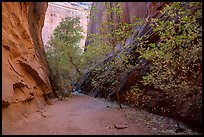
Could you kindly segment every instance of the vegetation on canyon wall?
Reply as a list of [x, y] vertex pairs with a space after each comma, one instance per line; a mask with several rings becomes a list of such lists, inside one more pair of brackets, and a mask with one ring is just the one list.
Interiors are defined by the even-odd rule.
[[[142, 57], [146, 59], [151, 60], [152, 64], [149, 73], [144, 76], [142, 81], [144, 85], [152, 85], [156, 88], [158, 88], [168, 93], [169, 97], [174, 99], [177, 105], [179, 105], [188, 99], [196, 98], [198, 107], [201, 108], [202, 80], [202, 14], [201, 3], [190, 3], [188, 4], [180, 2], [176, 2], [169, 6], [167, 5], [163, 11], [162, 11], [169, 20], [165, 22], [159, 19], [152, 19], [152, 27], [154, 32], [158, 32], [160, 39], [159, 43], [148, 43], [148, 41], [142, 41], [138, 47], [136, 51], [140, 53]], [[184, 98], [184, 96], [189, 96], [189, 98]], [[178, 16], [177, 20], [173, 19]], [[188, 5], [190, 8], [187, 9]]]
[[[202, 109], [202, 3], [192, 2], [193, 3], [176, 2], [169, 6], [167, 5], [162, 12], [167, 19], [169, 20], [165, 21], [155, 18], [150, 21], [152, 22], [151, 26], [154, 32], [156, 32], [160, 39], [156, 42], [149, 42], [148, 37], [150, 36], [144, 36], [140, 38], [137, 38], [140, 42], [135, 52], [140, 54], [140, 58], [144, 58], [150, 61], [152, 65], [150, 67], [149, 71], [143, 76], [141, 81], [145, 87], [153, 87], [156, 89], [162, 90], [165, 94], [165, 99], [172, 102], [170, 107], [165, 106], [160, 108], [156, 106], [149, 111], [155, 112], [160, 111], [160, 113], [176, 118], [178, 117], [178, 114], [186, 115], [187, 120], [194, 119], [198, 119], [195, 117], [193, 118], [188, 114], [196, 112]], [[144, 89], [140, 88], [137, 83], [135, 86], [131, 87], [131, 89], [127, 96], [126, 95], [127, 100], [131, 100], [133, 97], [134, 103], [137, 107], [144, 107], [146, 103], [153, 99], [153, 98], [145, 93]], [[183, 107], [185, 110], [180, 109]]]
[[[95, 18], [93, 13], [92, 12], [92, 17], [95, 22], [99, 22], [100, 24], [100, 28], [99, 26], [100, 33], [89, 34], [89, 39], [90, 44], [87, 46], [89, 52], [89, 48], [94, 47], [107, 47], [104, 49], [110, 49], [108, 50], [104, 50], [103, 54], [110, 57], [112, 59], [105, 63], [101, 63], [101, 64], [94, 67], [93, 70], [97, 72], [94, 77], [93, 76], [92, 83], [93, 87], [97, 88], [100, 90], [105, 92], [105, 97], [107, 97], [108, 96], [110, 87], [114, 89], [115, 89], [120, 86], [119, 85], [120, 74], [131, 67], [131, 65], [129, 61], [131, 57], [128, 53], [129, 52], [120, 52], [126, 50], [132, 46], [133, 45], [125, 46], [125, 42], [132, 34], [134, 29], [132, 28], [137, 25], [142, 24], [140, 20], [135, 18], [135, 23], [131, 24], [125, 23], [121, 23], [120, 21], [122, 17], [123, 13], [123, 12], [118, 2], [116, 2], [114, 6], [110, 2], [106, 2], [105, 5], [105, 9], [106, 9], [103, 14], [107, 15], [107, 20], [103, 21], [100, 21]], [[120, 101], [118, 90], [116, 92], [117, 96], [117, 100], [119, 104], [120, 108], [122, 108]], [[105, 74], [97, 73], [101, 71], [105, 72]], [[97, 12], [96, 8], [94, 12]], [[121, 54], [118, 56], [119, 52]], [[103, 61], [102, 59], [101, 62]]]

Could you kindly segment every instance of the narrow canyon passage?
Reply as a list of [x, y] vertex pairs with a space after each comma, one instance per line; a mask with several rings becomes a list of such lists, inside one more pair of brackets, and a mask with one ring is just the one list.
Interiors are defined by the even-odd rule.
[[[125, 135], [132, 134], [130, 135], [149, 134], [178, 134], [174, 132], [176, 128], [176, 122], [170, 119], [159, 116], [154, 115], [144, 111], [134, 109], [124, 105], [122, 110], [118, 109], [118, 104], [114, 102], [110, 102], [100, 98], [95, 98], [87, 96], [82, 94], [76, 93], [72, 93], [72, 96], [65, 99], [61, 101], [57, 100], [52, 100], [52, 105], [50, 105], [43, 110], [28, 114], [22, 119], [12, 125], [11, 128], [3, 129], [3, 134], [6, 134], [41, 135], [45, 134], [50, 135], [58, 134], [75, 135], [81, 134], [88, 135], [98, 135], [96, 134], [105, 135]], [[188, 132], [188, 134], [196, 134], [187, 129], [184, 134]]]
[[[202, 134], [202, 38], [202, 3], [172, 2], [88, 2], [2, 2], [2, 135], [106, 135], [193, 135]], [[180, 129], [175, 119], [185, 122], [179, 122]], [[177, 10], [185, 11], [181, 15]], [[123, 108], [119, 109], [119, 102]]]

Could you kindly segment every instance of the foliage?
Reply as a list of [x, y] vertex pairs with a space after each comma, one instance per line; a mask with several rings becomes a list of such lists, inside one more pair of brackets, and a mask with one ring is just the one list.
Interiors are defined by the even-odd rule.
[[140, 45], [136, 51], [140, 53], [142, 58], [145, 58], [152, 61], [153, 65], [150, 67], [150, 71], [147, 75], [143, 76], [143, 81], [144, 85], [152, 85], [156, 88], [162, 89], [174, 99], [178, 106], [187, 99], [187, 95], [191, 95], [191, 99], [195, 97], [198, 103], [193, 102], [198, 105], [197, 107], [201, 107], [202, 80], [202, 2], [175, 2], [172, 4], [166, 6], [162, 13], [168, 18], [165, 22], [160, 19], [152, 19], [152, 27], [154, 32], [157, 32], [159, 37], [160, 37], [160, 41], [156, 43], [152, 43], [148, 41], [141, 41]]
[[124, 95], [126, 99], [127, 103], [129, 103], [131, 104], [133, 101], [135, 106], [140, 108], [144, 107], [144, 102], [150, 102], [148, 101], [152, 98], [149, 96], [145, 95], [144, 91], [139, 88], [137, 84], [133, 86], [132, 86], [130, 90], [126, 92], [126, 94]]
[[[86, 47], [86, 51], [82, 54], [81, 62], [84, 69], [87, 68], [93, 68], [97, 63], [101, 62], [106, 58], [108, 53], [110, 53], [110, 48], [102, 43], [100, 38], [95, 36], [94, 35], [95, 40], [93, 40], [91, 44], [90, 44]], [[92, 37], [90, 36], [95, 34], [90, 34], [89, 37]]]
[[60, 94], [70, 87], [72, 82], [77, 81], [79, 78], [81, 74], [80, 69], [80, 62], [81, 58], [80, 57], [82, 53], [81, 49], [79, 47], [79, 43], [83, 37], [82, 31], [82, 27], [80, 25], [80, 21], [78, 17], [74, 18], [68, 17], [63, 20], [60, 23], [54, 31], [53, 36], [50, 40], [47, 46], [47, 51], [46, 53], [48, 62], [51, 69], [52, 74], [52, 78], [55, 83], [57, 83], [58, 88], [56, 89], [61, 92], [60, 93]]
[[[114, 89], [118, 88], [119, 84], [120, 75], [123, 71], [129, 67], [129, 61], [128, 61], [130, 56], [127, 54], [126, 49], [130, 48], [132, 45], [126, 46], [125, 42], [132, 34], [134, 29], [132, 28], [135, 26], [141, 24], [140, 20], [139, 19], [132, 24], [124, 23], [122, 23], [121, 18], [123, 14], [123, 12], [118, 2], [105, 2], [105, 7], [106, 7], [102, 14], [105, 16], [105, 19], [100, 21], [94, 16], [94, 12], [92, 12], [92, 19], [96, 21], [94, 22], [99, 22], [100, 26], [98, 28], [100, 32], [98, 33], [92, 34], [88, 36], [90, 43], [91, 44], [87, 46], [89, 51], [93, 48], [95, 49], [94, 53], [99, 52], [95, 55], [99, 55], [99, 58], [98, 56], [94, 56], [95, 59], [91, 59], [95, 63], [101, 64], [99, 65], [94, 67], [93, 69], [95, 73], [95, 75], [93, 79], [92, 80], [92, 85], [96, 88], [98, 88], [101, 92], [109, 92], [109, 89], [113, 88]], [[110, 61], [101, 63], [99, 60], [104, 61], [107, 57], [108, 56]], [[97, 12], [96, 8], [92, 7], [92, 10], [95, 10], [95, 15]], [[117, 94], [117, 98], [119, 102], [118, 92], [116, 89]]]

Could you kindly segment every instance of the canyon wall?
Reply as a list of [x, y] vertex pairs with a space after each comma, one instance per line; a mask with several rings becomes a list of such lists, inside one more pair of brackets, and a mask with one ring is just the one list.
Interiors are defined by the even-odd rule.
[[2, 5], [2, 120], [3, 132], [17, 120], [21, 119], [23, 116], [35, 111], [39, 109], [43, 109], [48, 103], [48, 96], [52, 94], [52, 89], [50, 84], [49, 77], [50, 72], [47, 63], [45, 59], [45, 53], [41, 35], [44, 22], [45, 14], [47, 7], [47, 3], [41, 2], [3, 2]]
[[[153, 17], [153, 16], [156, 17], [159, 15], [159, 11], [164, 7], [165, 2], [119, 2], [120, 6], [123, 13], [122, 17], [120, 21], [122, 23], [126, 23], [130, 24], [134, 22], [134, 18], [136, 17], [137, 18], [145, 19]], [[100, 33], [99, 26], [100, 28], [100, 22], [99, 22], [95, 20], [103, 21], [107, 21], [107, 16], [104, 11], [106, 11], [106, 9], [105, 2], [93, 2], [92, 7], [90, 14], [92, 16], [94, 16], [94, 18], [90, 18], [88, 25], [87, 36], [90, 34], [96, 33]], [[86, 46], [91, 43], [86, 38], [86, 42], [85, 46]], [[112, 6], [114, 6], [115, 3], [113, 2], [108, 3]], [[167, 1], [166, 3], [168, 3]]]
[[[119, 93], [120, 102], [127, 103], [126, 97], [130, 97], [129, 99], [132, 104], [136, 104], [136, 102], [139, 102], [143, 108], [150, 112], [175, 118], [175, 119], [180, 120], [186, 123], [190, 126], [197, 129], [201, 130], [202, 120], [202, 109], [197, 106], [202, 106], [201, 102], [202, 98], [198, 95], [194, 96], [189, 95], [188, 92], [184, 93], [180, 100], [188, 100], [189, 96], [191, 99], [188, 101], [186, 101], [180, 105], [175, 102], [173, 97], [169, 97], [169, 94], [159, 89], [156, 89], [152, 86], [144, 86], [140, 81], [143, 75], [147, 73], [152, 63], [149, 61], [142, 58], [139, 58], [139, 54], [135, 52], [139, 43], [140, 42], [134, 38], [141, 37], [148, 34], [148, 39], [150, 43], [155, 43], [160, 42], [160, 38], [157, 33], [153, 31], [152, 27], [150, 25], [151, 23], [150, 18], [158, 18], [165, 22], [169, 19], [163, 15], [160, 11], [165, 7], [165, 4], [169, 4], [171, 3], [157, 2], [137, 2], [133, 3], [125, 2], [121, 3], [122, 9], [124, 12], [121, 22], [132, 23], [133, 16], [139, 17], [145, 19], [144, 23], [139, 29], [133, 28], [135, 30], [131, 37], [126, 42], [126, 46], [132, 44], [133, 48], [129, 48], [125, 51], [132, 56], [131, 63], [134, 67], [130, 69], [126, 72], [122, 72], [120, 75], [118, 87], [112, 87], [110, 82], [105, 81], [102, 85], [106, 85], [103, 89], [92, 86], [92, 80], [95, 76], [99, 75], [108, 79], [112, 73], [110, 73], [112, 68], [102, 69], [96, 70], [92, 69], [85, 74], [80, 80], [77, 86], [83, 93], [91, 96], [98, 97], [106, 98], [114, 101], [118, 101], [116, 97], [118, 91]], [[96, 6], [97, 11], [96, 14], [96, 18], [101, 21], [107, 21], [103, 12], [105, 9], [104, 3], [93, 3], [93, 6]], [[132, 86], [136, 85], [138, 83], [138, 87], [142, 89], [145, 95], [135, 100], [132, 94], [129, 94]], [[99, 27], [99, 23], [95, 23], [95, 20], [90, 20], [89, 24], [88, 35], [94, 33], [100, 33]], [[108, 62], [111, 61], [111, 57], [108, 58], [101, 63], [97, 66], [102, 66]], [[148, 96], [152, 99], [145, 99], [145, 96]], [[90, 43], [87, 39], [86, 46]], [[92, 10], [90, 15], [93, 15]], [[189, 104], [195, 104], [192, 106]], [[120, 56], [120, 53], [117, 55]], [[178, 16], [174, 19], [178, 18]], [[162, 110], [165, 109], [165, 111]]]
[[[149, 25], [149, 23], [148, 19], [151, 18], [158, 18], [160, 14], [161, 15], [160, 11], [164, 8], [165, 4], [169, 4], [168, 3], [160, 2], [121, 2], [120, 4], [119, 2], [122, 12], [122, 18], [119, 20], [114, 20], [114, 15], [112, 16], [113, 20], [110, 20], [116, 23], [116, 22], [127, 23], [133, 23], [135, 17], [138, 18], [145, 20], [144, 25], [142, 25], [140, 33], [138, 35], [137, 28], [131, 28], [136, 30], [132, 35], [132, 37], [127, 40], [126, 41], [126, 45], [132, 44], [136, 47], [137, 43], [139, 42], [135, 42], [134, 38], [135, 38], [137, 34], [139, 37], [146, 34], [146, 32], [151, 33], [152, 31]], [[95, 18], [90, 18], [88, 25], [88, 29], [87, 36], [91, 34], [97, 33], [100, 34], [100, 22], [97, 21], [106, 22], [107, 20], [108, 22], [105, 2], [93, 2], [92, 7], [89, 15]], [[92, 93], [93, 93], [94, 97], [96, 95], [98, 91], [94, 89], [91, 87], [91, 83], [89, 83], [90, 77], [94, 77], [89, 72], [88, 72], [81, 80], [79, 84], [78, 84], [84, 93], [88, 92]], [[127, 88], [132, 86], [138, 78], [140, 74], [133, 76], [129, 75], [133, 78], [131, 78], [132, 84], [126, 84], [128, 85], [126, 89], [123, 89], [124, 91], [128, 89]], [[116, 2], [109, 2], [107, 3], [110, 7], [114, 7], [115, 3]], [[90, 43], [87, 38], [86, 40], [86, 46]], [[154, 35], [154, 40], [158, 40], [158, 36], [157, 39]], [[136, 61], [138, 55], [134, 55], [136, 59], [135, 59]], [[91, 92], [91, 90], [95, 90], [94, 92]], [[144, 65], [148, 66], [148, 63]], [[90, 75], [92, 76], [88, 76], [88, 75]]]
[[47, 11], [45, 17], [45, 23], [43, 28], [43, 32], [42, 33], [44, 45], [46, 45], [52, 34], [54, 29], [58, 26], [62, 19], [66, 18], [67, 17], [79, 17], [81, 22], [82, 23], [80, 23], [83, 29], [85, 38], [81, 41], [80, 46], [82, 49], [84, 48], [86, 35], [85, 35], [87, 31], [87, 26], [88, 18], [87, 18], [89, 11], [89, 9], [82, 7], [78, 5], [74, 4], [71, 2], [49, 2], [48, 5]]
[[[133, 39], [136, 37], [140, 37], [146, 34], [151, 34], [151, 40], [157, 41], [158, 40], [158, 36], [153, 35], [152, 32], [153, 32], [150, 26], [149, 27], [149, 23], [148, 19], [151, 18], [158, 18], [160, 14], [161, 15], [160, 11], [164, 8], [165, 4], [169, 4], [168, 3], [160, 2], [123, 2], [119, 3], [123, 12], [122, 17], [120, 20], [114, 20], [114, 17], [112, 21], [116, 22], [118, 21], [122, 23], [133, 23], [134, 19], [134, 17], [143, 19], [145, 21], [141, 28], [139, 33], [137, 32], [137, 28], [132, 28], [136, 30], [128, 40], [126, 40], [126, 45], [133, 44], [135, 49], [138, 43], [138, 42]], [[137, 82], [138, 82], [141, 77], [141, 73], [142, 75], [147, 69], [150, 63], [143, 61], [142, 66], [138, 65], [140, 69], [138, 70], [134, 70], [134, 72], [129, 74], [126, 78], [122, 79], [121, 82], [122, 82], [119, 88], [120, 89], [116, 89], [108, 91], [100, 91], [94, 88], [91, 84], [91, 80], [94, 75], [91, 71], [84, 75], [84, 76], [80, 81], [78, 85], [78, 89], [79, 88], [85, 93], [96, 97], [99, 96], [104, 97], [105, 93], [105, 92], [109, 92], [110, 97], [115, 95], [115, 91], [117, 90], [125, 92], [126, 91]], [[91, 34], [96, 33], [100, 34], [100, 24], [97, 20], [105, 22], [106, 21], [108, 21], [107, 16], [107, 12], [103, 12], [107, 10], [104, 2], [93, 2], [92, 7], [90, 13], [91, 16], [95, 17], [90, 19], [88, 26], [88, 30], [87, 37]], [[138, 55], [133, 55], [135, 59], [135, 62], [138, 62]], [[109, 2], [106, 4], [108, 4], [113, 7], [113, 6], [116, 2]], [[90, 43], [87, 38], [86, 42], [86, 46]], [[108, 61], [108, 57], [103, 63]], [[129, 52], [130, 53], [132, 49], [130, 49]]]

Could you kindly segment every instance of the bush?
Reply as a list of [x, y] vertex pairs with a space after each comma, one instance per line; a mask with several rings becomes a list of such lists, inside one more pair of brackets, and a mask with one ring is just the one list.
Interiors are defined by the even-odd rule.
[[180, 105], [189, 98], [193, 98], [196, 97], [198, 102], [192, 102], [197, 108], [201, 108], [202, 102], [201, 103], [202, 85], [202, 2], [174, 2], [172, 5], [167, 5], [162, 13], [168, 18], [165, 22], [160, 19], [152, 19], [152, 27], [154, 32], [157, 32], [160, 38], [159, 42], [155, 43], [150, 43], [146, 41], [141, 42], [136, 52], [138, 52], [142, 55], [140, 57], [150, 60], [152, 62], [152, 66], [150, 68], [150, 72], [144, 76], [142, 81], [144, 85], [152, 85], [156, 88], [161, 89], [171, 96], [177, 104], [178, 107]]

